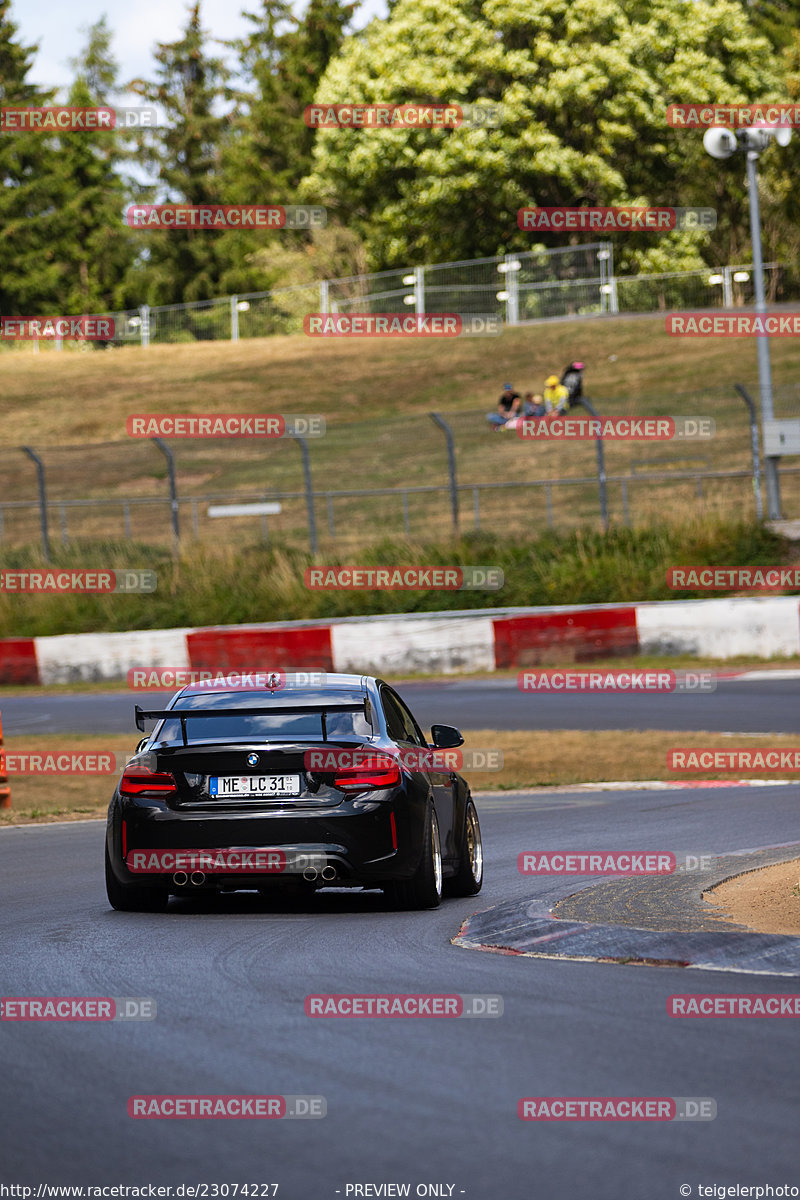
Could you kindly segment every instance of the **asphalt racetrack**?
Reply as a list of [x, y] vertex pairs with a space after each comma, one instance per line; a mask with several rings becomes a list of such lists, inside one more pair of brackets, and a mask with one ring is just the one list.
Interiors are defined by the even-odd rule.
[[[792, 733], [800, 730], [800, 714], [797, 707], [798, 679], [720, 680], [714, 693], [521, 693], [513, 677], [498, 680], [394, 683], [424, 728], [433, 722], [450, 723], [465, 729], [657, 729]], [[3, 697], [0, 701], [4, 733], [8, 736], [46, 732], [81, 732], [116, 733], [130, 730], [134, 745], [138, 738], [133, 719], [134, 703], [144, 707], [165, 703], [175, 692], [120, 691], [112, 692]]]
[[[697, 1185], [800, 1186], [800, 1142], [797, 1135], [797, 1025], [792, 1019], [674, 1019], [666, 1014], [667, 997], [675, 993], [798, 993], [800, 978], [530, 958], [458, 948], [450, 943], [469, 914], [506, 901], [552, 893], [553, 880], [522, 877], [516, 869], [520, 850], [672, 850], [679, 855], [717, 854], [800, 840], [800, 807], [795, 786], [662, 792], [542, 793], [476, 797], [485, 841], [487, 879], [480, 896], [421, 913], [392, 913], [379, 893], [331, 891], [292, 907], [245, 893], [211, 902], [173, 901], [166, 915], [114, 913], [107, 905], [102, 879], [102, 821], [0, 830], [0, 875], [4, 938], [3, 996], [154, 997], [157, 1019], [137, 1022], [1, 1022], [4, 1079], [15, 1104], [3, 1114], [2, 1182], [17, 1184], [138, 1185], [278, 1183], [280, 1200], [403, 1195], [401, 1190], [352, 1190], [353, 1185], [410, 1185], [409, 1195], [462, 1196], [477, 1200], [636, 1200], [701, 1195]], [[131, 1095], [174, 1094], [324, 1095], [328, 1114], [317, 1120], [134, 1120], [126, 1114]], [[713, 1121], [652, 1122], [520, 1121], [516, 1102], [530, 1096], [712, 1097], [718, 1108]], [[312, 1019], [304, 1013], [308, 993], [500, 994], [505, 1011], [498, 1018]], [[485, 726], [513, 709], [524, 728], [527, 697], [482, 685], [462, 683], [438, 689], [425, 685], [400, 687], [419, 716]], [[709, 729], [797, 728], [791, 687], [745, 683], [725, 685], [723, 724], [710, 720], [722, 697], [706, 697]], [[47, 730], [65, 727], [63, 697], [2, 704], [8, 734], [25, 704]], [[110, 706], [106, 695], [74, 697], [75, 710]], [[651, 719], [639, 696], [637, 726], [646, 727]], [[794, 720], [780, 727], [769, 719], [780, 711]], [[485, 699], [475, 721], [468, 711], [482, 693]], [[596, 721], [605, 706], [591, 698]], [[577, 888], [564, 879], [564, 897]]]

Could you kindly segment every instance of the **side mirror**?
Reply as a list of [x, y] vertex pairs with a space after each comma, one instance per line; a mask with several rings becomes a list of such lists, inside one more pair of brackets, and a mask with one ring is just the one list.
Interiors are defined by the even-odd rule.
[[464, 739], [460, 731], [453, 726], [437, 724], [431, 726], [432, 743], [434, 747], [444, 749], [457, 747], [464, 744]]

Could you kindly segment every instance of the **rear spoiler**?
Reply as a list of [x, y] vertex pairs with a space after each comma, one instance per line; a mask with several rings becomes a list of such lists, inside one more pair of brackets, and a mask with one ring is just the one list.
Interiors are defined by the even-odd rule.
[[230, 717], [248, 715], [274, 715], [279, 712], [296, 714], [305, 713], [319, 714], [321, 718], [323, 740], [327, 740], [327, 713], [332, 712], [362, 712], [373, 730], [372, 709], [369, 696], [365, 696], [362, 702], [337, 702], [308, 705], [281, 705], [269, 707], [242, 707], [230, 709], [179, 709], [145, 710], [135, 704], [135, 721], [137, 729], [141, 732], [145, 732], [144, 722], [149, 719], [161, 720], [178, 718], [180, 722], [183, 746], [187, 746], [186, 725], [187, 720], [212, 717]]

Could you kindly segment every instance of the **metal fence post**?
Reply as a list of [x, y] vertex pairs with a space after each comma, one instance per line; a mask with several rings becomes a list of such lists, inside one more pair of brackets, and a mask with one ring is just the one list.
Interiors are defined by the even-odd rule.
[[230, 298], [230, 340], [237, 343], [239, 339], [238, 295], [232, 295]]
[[506, 309], [507, 325], [516, 326], [519, 322], [519, 279], [518, 274], [521, 264], [515, 255], [507, 254], [504, 259], [505, 290], [507, 294]]
[[761, 491], [761, 471], [757, 419], [754, 401], [742, 384], [735, 384], [735, 388], [744, 401], [748, 408], [751, 439], [751, 445], [753, 468], [753, 486], [755, 497], [757, 519], [761, 521], [763, 517], [763, 503]]
[[330, 312], [329, 303], [329, 285], [328, 281], [321, 281], [319, 286], [320, 292], [320, 312], [326, 314]]
[[415, 308], [417, 315], [424, 315], [426, 311], [425, 302], [424, 267], [414, 268], [414, 286]]
[[310, 463], [310, 457], [306, 439], [298, 435], [291, 435], [299, 446], [302, 456], [306, 498], [310, 547], [312, 555], [317, 555], [318, 547], [314, 502], [314, 496]]
[[179, 510], [177, 494], [174, 455], [162, 438], [151, 438], [153, 442], [164, 455], [167, 462], [171, 509], [171, 516], [174, 539], [174, 549], [177, 554], [180, 539], [179, 526]]
[[608, 242], [603, 245], [608, 252], [607, 265], [607, 282], [610, 289], [609, 294], [609, 308], [612, 313], [618, 313], [619, 309], [618, 303], [617, 284], [614, 269], [614, 249], [612, 243]]
[[454, 533], [458, 536], [459, 528], [459, 504], [454, 440], [451, 427], [438, 413], [430, 412], [429, 416], [442, 430], [445, 435], [447, 446], [449, 480], [452, 520]]
[[[609, 527], [609, 518], [607, 498], [607, 480], [604, 457], [603, 438], [600, 436], [595, 439], [597, 463], [600, 512], [604, 528], [607, 533]], [[590, 413], [594, 417], [599, 419], [599, 415], [591, 402], [586, 397], [581, 397], [579, 401]]]
[[21, 446], [22, 451], [36, 464], [40, 513], [40, 526], [44, 559], [48, 563], [52, 561], [50, 550], [48, 530], [47, 500], [44, 462], [30, 446]]
[[147, 304], [139, 307], [140, 323], [140, 340], [142, 348], [150, 345], [150, 308]]

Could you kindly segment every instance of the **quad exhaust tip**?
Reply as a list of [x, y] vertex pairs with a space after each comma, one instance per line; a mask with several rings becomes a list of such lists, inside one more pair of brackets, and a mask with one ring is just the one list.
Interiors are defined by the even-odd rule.
[[188, 876], [186, 872], [182, 871], [178, 871], [173, 874], [173, 883], [179, 886], [185, 886], [188, 881]]
[[321, 874], [323, 880], [330, 881], [336, 878], [337, 872], [335, 867], [329, 864], [322, 869]]
[[309, 881], [312, 881], [316, 879], [318, 874], [316, 868], [312, 867], [306, 867], [303, 872], [303, 878]]
[[203, 884], [205, 880], [205, 873], [202, 871], [194, 871], [189, 878], [193, 886], [199, 886]]

